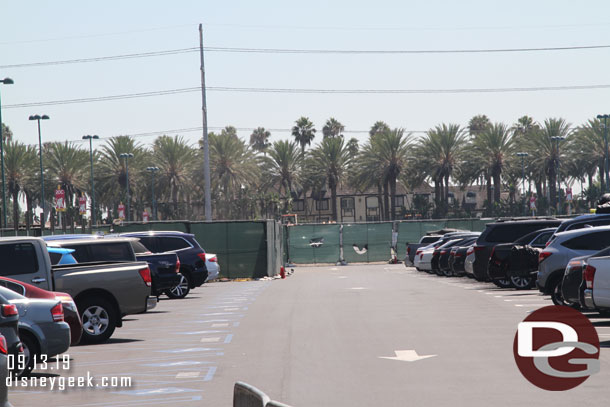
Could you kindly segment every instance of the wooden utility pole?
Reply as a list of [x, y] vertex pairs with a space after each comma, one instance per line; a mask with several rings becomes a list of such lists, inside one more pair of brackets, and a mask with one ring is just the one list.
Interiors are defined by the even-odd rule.
[[203, 37], [202, 24], [199, 24], [200, 52], [200, 60], [202, 99], [203, 139], [204, 163], [204, 192], [205, 214], [206, 222], [210, 222], [212, 218], [210, 182], [209, 149], [207, 115], [206, 93], [205, 80], [204, 60], [203, 43]]

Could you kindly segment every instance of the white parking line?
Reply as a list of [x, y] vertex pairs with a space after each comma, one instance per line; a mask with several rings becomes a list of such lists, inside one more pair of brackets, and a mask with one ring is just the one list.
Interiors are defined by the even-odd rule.
[[205, 343], [211, 343], [218, 342], [220, 341], [220, 337], [209, 337], [205, 338], [202, 338], [200, 342]]
[[191, 378], [198, 378], [201, 372], [199, 371], [190, 371], [188, 372], [181, 372], [176, 375], [176, 379]]

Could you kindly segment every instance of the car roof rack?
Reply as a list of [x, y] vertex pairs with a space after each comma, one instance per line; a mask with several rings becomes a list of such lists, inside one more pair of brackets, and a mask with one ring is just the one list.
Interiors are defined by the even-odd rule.
[[516, 221], [530, 221], [545, 220], [549, 220], [560, 221], [560, 219], [553, 217], [545, 216], [542, 216], [538, 217], [511, 217], [499, 218], [494, 221], [497, 223], [501, 222]]

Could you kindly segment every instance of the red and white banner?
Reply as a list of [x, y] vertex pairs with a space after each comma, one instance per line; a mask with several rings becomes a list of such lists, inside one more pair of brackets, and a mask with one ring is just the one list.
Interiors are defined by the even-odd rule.
[[147, 211], [144, 211], [142, 215], [143, 219], [143, 222], [148, 222], [149, 220], [149, 215]]
[[81, 215], [85, 215], [87, 212], [87, 200], [85, 196], [81, 196], [80, 198], [79, 196], [79, 214]]
[[531, 210], [535, 210], [536, 208], [536, 198], [532, 196], [530, 199], [530, 208]]
[[63, 190], [58, 186], [58, 188], [55, 192], [55, 205], [56, 211], [61, 212], [67, 211], [66, 210], [65, 191]]
[[125, 218], [125, 207], [122, 203], [118, 205], [118, 216], [120, 220], [124, 220]]

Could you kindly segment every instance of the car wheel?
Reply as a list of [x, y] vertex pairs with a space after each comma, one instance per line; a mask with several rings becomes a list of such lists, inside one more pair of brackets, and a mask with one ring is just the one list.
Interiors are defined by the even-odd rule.
[[493, 283], [500, 288], [512, 288], [513, 286], [510, 280], [508, 279], [502, 279], [498, 280], [492, 280]]
[[553, 302], [555, 305], [559, 305], [570, 306], [570, 304], [567, 304], [564, 299], [562, 293], [562, 279], [557, 279], [553, 284], [551, 291], [551, 298]]
[[170, 298], [175, 299], [181, 299], [186, 297], [190, 291], [190, 279], [188, 275], [180, 273], [180, 279], [177, 285], [170, 289], [166, 291], [166, 295]]
[[35, 366], [34, 365], [35, 356], [40, 355], [40, 350], [37, 340], [27, 333], [21, 332], [19, 334], [23, 347], [24, 357], [24, 363], [25, 367], [23, 371], [18, 372], [18, 377], [28, 377]]
[[447, 277], [452, 277], [454, 275], [451, 269], [443, 269], [442, 272], [443, 275]]
[[116, 327], [116, 313], [114, 307], [109, 302], [102, 298], [91, 298], [83, 301], [78, 304], [78, 309], [81, 310], [81, 316], [83, 327], [83, 332], [82, 341], [86, 343], [102, 343], [109, 339], [113, 333]]
[[513, 286], [518, 290], [523, 290], [530, 289], [533, 287], [534, 283], [534, 278], [530, 277], [510, 276], [510, 280]]

